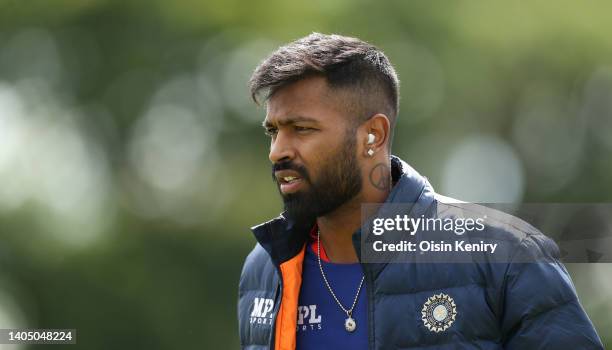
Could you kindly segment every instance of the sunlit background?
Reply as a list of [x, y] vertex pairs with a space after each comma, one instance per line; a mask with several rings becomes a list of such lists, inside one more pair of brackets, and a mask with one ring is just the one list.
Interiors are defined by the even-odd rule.
[[[315, 31], [359, 36], [383, 49], [395, 65], [401, 80], [401, 110], [393, 151], [418, 169], [443, 194], [478, 202], [608, 202], [612, 201], [612, 3], [606, 2], [371, 1], [319, 0], [309, 2], [213, 0], [196, 1], [128, 0], [0, 0], [0, 328], [77, 328], [77, 344], [65, 348], [104, 349], [238, 349], [236, 310], [237, 286], [242, 261], [255, 242], [249, 227], [277, 215], [281, 207], [269, 175], [268, 142], [260, 127], [264, 112], [250, 101], [246, 83], [253, 69], [276, 46]], [[569, 269], [584, 306], [605, 343], [612, 345], [612, 266], [604, 264], [570, 264]]]

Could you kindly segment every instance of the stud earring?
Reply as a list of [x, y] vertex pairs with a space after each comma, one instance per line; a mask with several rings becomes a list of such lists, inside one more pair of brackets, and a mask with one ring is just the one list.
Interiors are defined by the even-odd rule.
[[373, 156], [374, 152], [372, 149], [369, 149], [367, 152], [367, 153], [370, 157]]

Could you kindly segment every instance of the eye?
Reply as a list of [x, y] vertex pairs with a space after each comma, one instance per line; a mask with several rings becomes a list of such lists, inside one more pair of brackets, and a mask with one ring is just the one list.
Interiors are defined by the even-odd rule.
[[270, 127], [265, 129], [265, 134], [270, 137], [275, 137], [277, 133], [279, 131], [275, 128]]
[[299, 126], [296, 125], [294, 128], [297, 132], [303, 133], [308, 132], [315, 130], [314, 128]]

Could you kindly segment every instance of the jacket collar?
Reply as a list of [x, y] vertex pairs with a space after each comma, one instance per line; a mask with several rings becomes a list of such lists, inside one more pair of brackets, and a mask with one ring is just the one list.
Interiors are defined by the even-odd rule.
[[[272, 260], [277, 266], [290, 259], [301, 251], [303, 245], [307, 242], [309, 230], [315, 222], [303, 225], [299, 225], [282, 214], [267, 222], [252, 227], [251, 229], [260, 245], [268, 252]], [[391, 155], [391, 169], [392, 179], [395, 184], [385, 202], [386, 203], [396, 203], [413, 204], [411, 216], [420, 216], [429, 206], [433, 201], [433, 189], [425, 177], [421, 176], [418, 172], [398, 157]], [[356, 248], [360, 245], [361, 230], [357, 230], [352, 237]], [[360, 249], [357, 249], [357, 254], [360, 255]]]

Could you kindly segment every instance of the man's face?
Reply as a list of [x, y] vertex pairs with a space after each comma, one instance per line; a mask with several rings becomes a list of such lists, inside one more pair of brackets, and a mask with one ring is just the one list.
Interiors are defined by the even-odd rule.
[[268, 102], [266, 119], [264, 125], [271, 138], [271, 145], [269, 157], [272, 163], [273, 178], [283, 199], [287, 216], [299, 222], [309, 222], [320, 216], [330, 213], [357, 195], [362, 189], [362, 178], [357, 156], [355, 130], [350, 121], [340, 108], [337, 94], [329, 89], [323, 77], [311, 77], [292, 84], [276, 92]]

